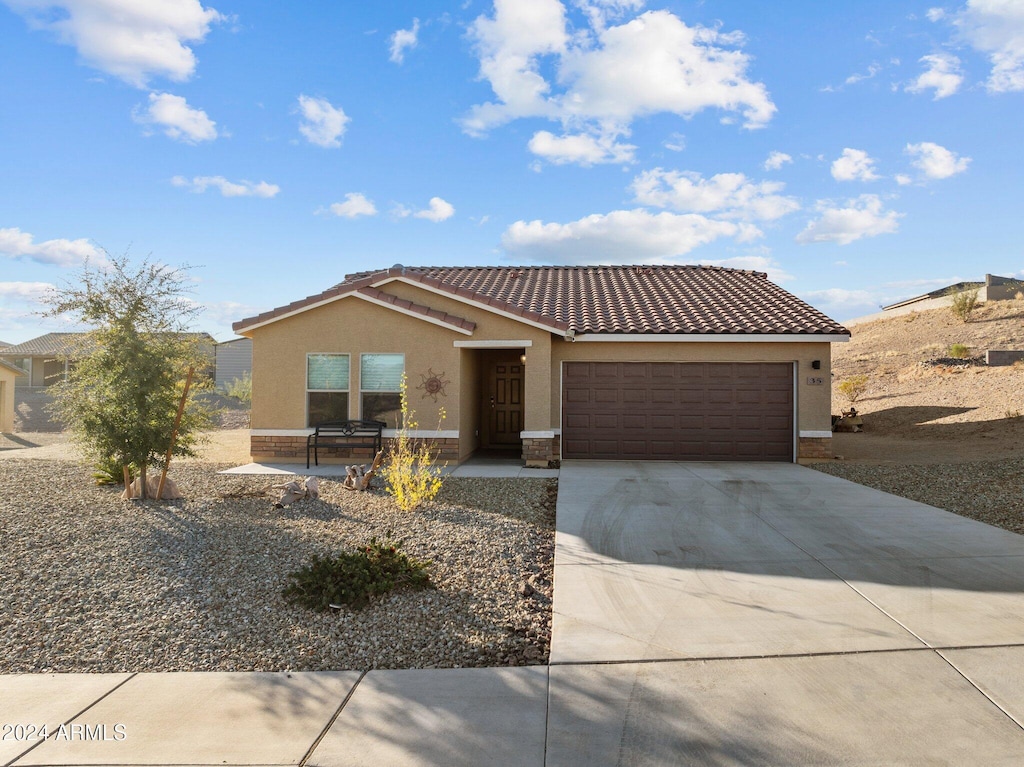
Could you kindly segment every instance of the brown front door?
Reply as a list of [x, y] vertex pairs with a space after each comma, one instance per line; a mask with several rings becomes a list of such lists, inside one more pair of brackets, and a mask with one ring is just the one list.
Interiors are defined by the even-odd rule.
[[523, 429], [524, 411], [524, 367], [520, 360], [520, 352], [492, 352], [484, 356], [483, 367], [485, 382], [483, 389], [481, 446], [485, 448], [494, 447], [514, 447], [522, 444], [521, 433]]

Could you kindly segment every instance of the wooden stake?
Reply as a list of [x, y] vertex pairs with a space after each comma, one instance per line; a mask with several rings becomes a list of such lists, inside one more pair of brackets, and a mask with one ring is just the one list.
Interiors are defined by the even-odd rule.
[[159, 482], [156, 497], [158, 501], [161, 498], [170, 464], [173, 449], [175, 444], [178, 431], [183, 414], [191, 382], [194, 372], [194, 368], [190, 367], [188, 371], [182, 396], [179, 405], [173, 427], [169, 447], [165, 457], [165, 461]]

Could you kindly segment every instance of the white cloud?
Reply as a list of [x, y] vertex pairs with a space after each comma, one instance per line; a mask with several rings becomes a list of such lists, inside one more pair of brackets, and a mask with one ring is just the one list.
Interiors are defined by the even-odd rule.
[[587, 17], [593, 29], [603, 29], [609, 21], [620, 19], [630, 11], [636, 12], [643, 8], [646, 0], [572, 0], [573, 5], [581, 9]]
[[403, 63], [406, 50], [414, 49], [418, 43], [418, 35], [420, 23], [418, 18], [414, 18], [412, 28], [398, 30], [393, 33], [390, 38], [390, 60], [395, 63], [399, 64]]
[[778, 194], [786, 186], [780, 182], [751, 182], [743, 173], [722, 173], [705, 180], [699, 173], [689, 172], [667, 171], [659, 168], [639, 174], [633, 181], [632, 188], [636, 200], [645, 205], [671, 209], [686, 213], [716, 213], [719, 217], [746, 220], [775, 220], [800, 208], [796, 199]]
[[597, 163], [626, 163], [634, 160], [635, 145], [617, 143], [613, 135], [593, 135], [583, 134], [556, 136], [547, 131], [538, 131], [531, 139], [527, 146], [532, 153], [555, 164], [575, 163], [586, 167]]
[[516, 221], [502, 234], [502, 246], [510, 254], [531, 260], [567, 263], [626, 263], [675, 258], [722, 237], [732, 237], [740, 233], [740, 226], [731, 222], [714, 220], [698, 214], [651, 213], [642, 209], [613, 211], [607, 214], [596, 214], [565, 224], [538, 221]]
[[946, 12], [944, 9], [937, 7], [932, 7], [926, 12], [926, 16], [931, 22], [936, 22], [946, 17]]
[[903, 186], [908, 185], [912, 183], [912, 178], [905, 174], [896, 174], [894, 177], [898, 185]]
[[341, 107], [334, 107], [326, 98], [315, 98], [300, 94], [298, 98], [299, 111], [304, 121], [299, 126], [300, 133], [311, 143], [324, 148], [336, 148], [341, 146], [341, 139], [350, 120]]
[[373, 202], [361, 193], [346, 193], [344, 202], [334, 203], [328, 207], [330, 212], [337, 216], [352, 219], [362, 216], [373, 216], [377, 214], [377, 209]]
[[203, 110], [190, 107], [185, 98], [167, 93], [150, 93], [149, 98], [149, 107], [144, 110], [138, 106], [133, 112], [133, 118], [140, 124], [160, 126], [168, 137], [191, 144], [217, 139], [218, 135], [216, 124]]
[[166, 77], [174, 81], [185, 81], [193, 75], [197, 59], [189, 45], [203, 42], [212, 24], [226, 19], [213, 8], [206, 8], [197, 0], [5, 0], [7, 5], [27, 18], [31, 26], [54, 32], [61, 43], [73, 46], [87, 65], [117, 77], [134, 86], [144, 88], [152, 76]]
[[841, 288], [831, 288], [821, 290], [809, 291], [804, 295], [813, 302], [825, 304], [835, 308], [848, 307], [861, 307], [867, 305], [875, 305], [876, 295], [866, 290], [853, 290]]
[[864, 237], [871, 237], [887, 233], [895, 233], [898, 229], [898, 220], [904, 215], [893, 211], [884, 211], [882, 201], [877, 195], [865, 194], [847, 202], [845, 207], [840, 208], [830, 207], [831, 203], [824, 201], [819, 202], [818, 209], [822, 214], [820, 219], [812, 222], [797, 236], [796, 241], [801, 244], [832, 242], [841, 245], [847, 245]]
[[785, 164], [793, 163], [793, 158], [788, 154], [778, 151], [772, 151], [764, 162], [763, 166], [764, 170], [780, 170]]
[[429, 202], [429, 208], [417, 212], [413, 215], [417, 218], [422, 218], [436, 223], [444, 221], [452, 217], [455, 213], [455, 209], [450, 203], [439, 197], [432, 197]]
[[0, 282], [0, 295], [7, 299], [36, 300], [40, 298], [55, 287], [53, 284], [44, 282], [19, 282]]
[[280, 186], [263, 181], [256, 183], [246, 180], [232, 182], [221, 176], [204, 176], [194, 177], [190, 180], [180, 176], [176, 176], [171, 179], [171, 183], [175, 186], [188, 188], [195, 193], [202, 193], [211, 187], [218, 189], [224, 197], [232, 197], [251, 196], [265, 198], [272, 198], [280, 192]]
[[79, 266], [87, 261], [94, 266], [106, 265], [107, 261], [104, 252], [83, 238], [75, 240], [53, 239], [38, 243], [34, 241], [34, 235], [16, 228], [0, 228], [0, 255], [15, 259], [28, 259], [38, 263], [69, 267]]
[[680, 152], [686, 149], [686, 144], [685, 135], [677, 132], [674, 132], [662, 145], [667, 149], [674, 152]]
[[969, 0], [966, 7], [955, 16], [954, 22], [963, 38], [978, 51], [988, 55], [992, 68], [986, 86], [990, 92], [999, 93], [1024, 90], [1024, 4], [1016, 0]]
[[938, 100], [952, 95], [957, 92], [964, 79], [960, 71], [960, 59], [950, 54], [939, 53], [922, 57], [919, 61], [926, 66], [926, 70], [914, 81], [906, 86], [905, 90], [909, 92], [918, 93], [930, 88], [934, 89], [933, 100]]
[[882, 66], [877, 63], [872, 63], [868, 68], [867, 73], [855, 73], [846, 78], [843, 84], [852, 85], [865, 80], [871, 79], [878, 75], [882, 70]]
[[928, 179], [944, 179], [965, 171], [972, 159], [968, 157], [962, 157], [951, 151], [941, 146], [931, 142], [922, 142], [917, 144], [907, 144], [905, 151], [914, 158], [911, 164], [922, 172]]
[[[591, 28], [569, 35], [565, 5], [557, 0], [495, 0], [493, 16], [479, 16], [469, 28], [480, 63], [480, 78], [489, 83], [497, 99], [473, 107], [461, 122], [466, 133], [477, 135], [518, 118], [540, 117], [561, 123], [565, 135], [599, 137], [598, 145], [613, 146], [617, 137], [628, 134], [634, 119], [664, 111], [688, 118], [708, 108], [742, 114], [746, 128], [764, 127], [776, 110], [764, 85], [747, 78], [749, 56], [733, 48], [742, 42], [742, 35], [698, 26], [690, 27], [668, 11], [649, 11], [617, 26], [604, 26], [609, 19], [640, 8], [640, 2], [577, 2], [589, 16]], [[582, 161], [593, 162], [591, 152], [580, 152]], [[555, 153], [566, 162], [569, 153]]]
[[851, 148], [844, 148], [842, 156], [834, 161], [831, 166], [831, 174], [837, 181], [851, 181], [855, 180], [870, 181], [880, 178], [874, 171], [875, 160], [869, 157], [865, 151]]

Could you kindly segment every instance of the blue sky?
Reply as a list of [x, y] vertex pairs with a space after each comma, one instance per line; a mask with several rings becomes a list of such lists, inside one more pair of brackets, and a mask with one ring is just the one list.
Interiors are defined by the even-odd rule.
[[522, 0], [415, 3], [268, 2], [259, 0], [0, 0], [0, 170], [0, 340], [16, 343], [63, 326], [35, 315], [41, 292], [74, 278], [84, 259], [102, 264], [103, 251], [193, 267], [194, 299], [206, 308], [199, 327], [226, 341], [233, 321], [329, 288], [353, 271], [413, 264], [706, 263], [767, 271], [774, 281], [842, 321], [890, 302], [986, 272], [1024, 278], [1024, 169], [1020, 127], [1024, 122], [1024, 0], [824, 3], [812, 0], [779, 3], [612, 0]]

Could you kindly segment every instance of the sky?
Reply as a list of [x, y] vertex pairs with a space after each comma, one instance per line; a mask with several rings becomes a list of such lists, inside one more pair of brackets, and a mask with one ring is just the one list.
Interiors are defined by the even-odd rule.
[[111, 254], [187, 268], [192, 299], [203, 307], [196, 327], [224, 341], [238, 320], [327, 289], [353, 272], [403, 265], [712, 264], [767, 272], [774, 281], [841, 322], [877, 311], [883, 305], [987, 273], [1024, 278], [1024, 0], [821, 2], [817, 0], [747, 1], [529, 0], [370, 3], [245, 0], [0, 0], [0, 341], [16, 343], [72, 325], [37, 315], [47, 289], [74, 284], [85, 264], [101, 269]]

